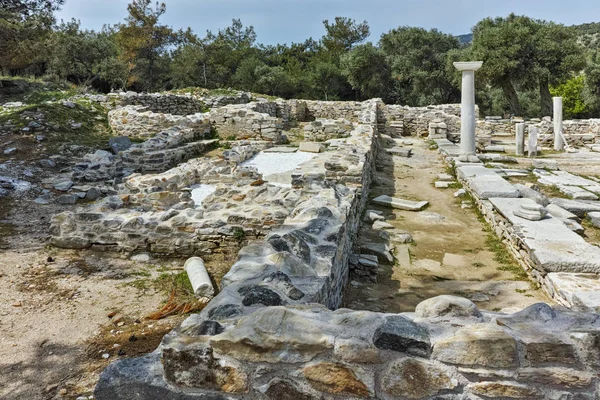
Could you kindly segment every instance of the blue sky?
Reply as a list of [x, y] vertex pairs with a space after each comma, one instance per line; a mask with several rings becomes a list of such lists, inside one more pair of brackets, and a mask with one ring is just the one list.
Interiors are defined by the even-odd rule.
[[[486, 16], [505, 16], [512, 12], [537, 18], [551, 20], [569, 25], [600, 20], [600, 0], [382, 0], [167, 0], [163, 0], [167, 5], [167, 12], [163, 17], [162, 22], [176, 29], [190, 27], [198, 34], [203, 36], [206, 30], [216, 31], [230, 25], [232, 18], [241, 18], [244, 25], [254, 25], [260, 43], [269, 44], [299, 42], [309, 37], [318, 38], [323, 34], [322, 20], [326, 19], [333, 20], [337, 15], [368, 21], [371, 28], [370, 41], [376, 42], [381, 34], [393, 28], [404, 25], [434, 28], [456, 35], [469, 33], [472, 26]], [[120, 23], [125, 18], [128, 0], [67, 0], [58, 15], [59, 20], [79, 19], [84, 28], [99, 29], [104, 24]]]

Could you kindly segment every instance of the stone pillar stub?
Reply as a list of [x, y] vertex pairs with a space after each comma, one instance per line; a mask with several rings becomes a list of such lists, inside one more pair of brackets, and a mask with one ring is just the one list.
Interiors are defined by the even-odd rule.
[[528, 148], [528, 156], [531, 157], [537, 156], [538, 134], [538, 128], [530, 125], [529, 127]]
[[523, 123], [517, 123], [516, 126], [516, 153], [514, 153], [518, 156], [523, 156], [524, 154], [525, 136], [525, 124]]
[[553, 108], [554, 136], [554, 150], [559, 151], [564, 150], [565, 145], [561, 135], [561, 133], [563, 130], [563, 101], [562, 97], [553, 97]]
[[476, 155], [476, 142], [475, 131], [476, 125], [475, 102], [475, 94], [474, 73], [482, 67], [483, 62], [479, 61], [474, 61], [470, 62], [455, 62], [454, 65], [456, 69], [462, 72], [461, 112], [461, 153], [459, 157], [459, 161], [466, 162], [480, 162]]

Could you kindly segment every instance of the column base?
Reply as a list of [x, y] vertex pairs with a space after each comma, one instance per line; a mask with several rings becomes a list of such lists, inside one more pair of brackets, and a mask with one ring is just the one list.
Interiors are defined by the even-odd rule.
[[475, 155], [461, 155], [457, 158], [458, 160], [459, 161], [465, 163], [479, 163], [481, 162], [479, 158]]

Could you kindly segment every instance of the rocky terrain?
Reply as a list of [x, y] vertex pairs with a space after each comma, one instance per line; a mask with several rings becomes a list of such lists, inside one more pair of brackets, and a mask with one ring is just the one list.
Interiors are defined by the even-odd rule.
[[[0, 397], [14, 399], [71, 399], [190, 398], [240, 399], [561, 398], [595, 399], [600, 391], [597, 370], [600, 362], [598, 300], [599, 189], [596, 120], [566, 123], [569, 142], [579, 147], [578, 153], [553, 153], [545, 147], [552, 133], [549, 121], [527, 121], [541, 131], [539, 158], [513, 157], [515, 121], [492, 118], [478, 121], [478, 163], [464, 164], [457, 160], [461, 108], [454, 104], [415, 108], [384, 104], [379, 98], [363, 102], [328, 102], [274, 99], [242, 92], [111, 93], [107, 95], [77, 93], [77, 88], [32, 81], [7, 81], [0, 88], [0, 341]], [[190, 256], [203, 257], [209, 291], [197, 291], [183, 267]]]

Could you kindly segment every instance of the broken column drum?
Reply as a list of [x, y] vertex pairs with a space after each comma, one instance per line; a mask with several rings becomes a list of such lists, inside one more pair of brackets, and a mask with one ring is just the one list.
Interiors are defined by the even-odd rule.
[[516, 153], [514, 153], [518, 156], [523, 156], [524, 154], [524, 144], [525, 124], [523, 123], [517, 123], [516, 126]]
[[476, 147], [475, 130], [476, 126], [474, 72], [482, 68], [483, 62], [478, 61], [472, 62], [454, 62], [456, 69], [462, 72], [462, 85], [461, 108], [461, 153], [459, 160], [463, 162], [478, 162], [476, 155]]
[[565, 144], [562, 137], [563, 127], [563, 101], [562, 97], [553, 97], [553, 105], [554, 115], [553, 119], [554, 125], [554, 150], [559, 151], [564, 150], [564, 146]]

